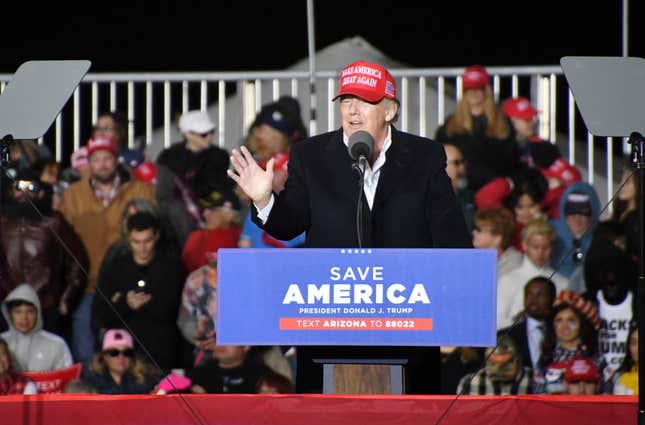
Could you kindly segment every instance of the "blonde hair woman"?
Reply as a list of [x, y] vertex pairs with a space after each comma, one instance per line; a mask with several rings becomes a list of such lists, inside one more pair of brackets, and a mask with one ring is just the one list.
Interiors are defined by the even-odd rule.
[[84, 367], [83, 379], [101, 394], [145, 394], [151, 392], [160, 379], [160, 375], [154, 371], [151, 367], [137, 356], [134, 350], [133, 338], [125, 329], [108, 329], [103, 337], [102, 350], [94, 355], [88, 367]]
[[472, 65], [465, 70], [461, 77], [462, 81], [463, 96], [458, 104], [454, 113], [446, 118], [445, 122], [437, 131], [435, 136], [436, 140], [442, 143], [450, 143], [458, 147], [466, 158], [469, 187], [475, 191], [496, 176], [509, 176], [519, 165], [519, 152], [518, 147], [512, 136], [512, 130], [509, 122], [495, 102], [489, 81], [490, 77], [485, 68], [480, 65]]

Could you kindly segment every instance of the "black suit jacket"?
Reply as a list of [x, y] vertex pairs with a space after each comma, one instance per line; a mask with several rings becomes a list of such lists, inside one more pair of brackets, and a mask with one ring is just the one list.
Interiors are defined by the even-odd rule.
[[[364, 246], [376, 248], [391, 247], [398, 248], [471, 247], [472, 243], [463, 215], [445, 170], [446, 159], [442, 144], [392, 129], [392, 143], [386, 154], [386, 160], [380, 175], [372, 211], [365, 205], [366, 236]], [[274, 237], [285, 240], [291, 239], [306, 230], [306, 247], [357, 247], [356, 216], [359, 176], [351, 167], [352, 163], [340, 129], [296, 143], [290, 150], [289, 175], [283, 192], [279, 195], [264, 227]]]
[[[396, 248], [472, 247], [471, 239], [461, 210], [445, 170], [446, 156], [442, 145], [434, 141], [391, 129], [392, 143], [386, 153], [386, 160], [380, 174], [372, 211], [363, 199], [364, 247], [381, 248], [387, 247]], [[319, 135], [293, 145], [290, 152], [289, 175], [284, 189], [276, 199], [266, 224], [261, 224], [253, 207], [254, 221], [277, 239], [288, 240], [306, 231], [306, 247], [359, 247], [356, 229], [356, 214], [359, 190], [359, 174], [352, 169], [352, 162], [343, 139], [343, 131], [339, 130]], [[322, 385], [322, 366], [311, 361], [317, 358], [401, 358], [407, 361], [406, 393], [440, 393], [439, 353], [437, 348], [396, 347], [298, 347], [297, 378], [296, 387], [299, 392], [320, 392]]]

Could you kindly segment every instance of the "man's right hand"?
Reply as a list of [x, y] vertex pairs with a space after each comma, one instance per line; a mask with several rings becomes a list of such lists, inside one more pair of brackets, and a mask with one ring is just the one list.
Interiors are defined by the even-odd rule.
[[126, 302], [132, 310], [137, 310], [147, 303], [151, 300], [151, 295], [147, 293], [142, 292], [138, 292], [131, 290], [127, 292], [126, 298]]
[[266, 165], [266, 171], [259, 166], [246, 147], [242, 145], [241, 152], [236, 149], [232, 149], [231, 162], [234, 170], [228, 170], [227, 173], [239, 186], [253, 202], [260, 211], [267, 206], [271, 198], [274, 173], [274, 166], [275, 160], [272, 158]]

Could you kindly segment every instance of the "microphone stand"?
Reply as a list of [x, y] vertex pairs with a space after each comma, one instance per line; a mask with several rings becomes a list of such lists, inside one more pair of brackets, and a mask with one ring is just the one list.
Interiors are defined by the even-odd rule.
[[637, 291], [637, 323], [639, 333], [638, 362], [638, 385], [639, 389], [638, 404], [638, 425], [645, 425], [645, 402], [643, 399], [643, 392], [645, 389], [645, 378], [642, 365], [643, 353], [645, 350], [645, 341], [640, 335], [645, 325], [645, 311], [642, 311], [645, 300], [645, 275], [644, 252], [645, 245], [644, 240], [644, 203], [643, 188], [645, 184], [645, 141], [642, 135], [637, 132], [632, 132], [629, 138], [628, 143], [632, 145], [632, 150], [631, 161], [634, 168], [638, 171], [640, 187], [639, 194], [639, 233], [640, 247], [639, 258], [640, 264]]
[[356, 170], [359, 174], [358, 191], [358, 199], [356, 217], [356, 223], [358, 244], [358, 248], [362, 248], [363, 224], [363, 205], [364, 181], [364, 172], [367, 166], [367, 160], [365, 156], [361, 155], [358, 160], [358, 161], [352, 164], [352, 169]]

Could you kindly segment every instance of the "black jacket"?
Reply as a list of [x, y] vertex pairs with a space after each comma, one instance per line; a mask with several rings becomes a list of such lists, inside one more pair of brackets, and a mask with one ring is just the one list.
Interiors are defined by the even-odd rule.
[[[169, 255], [157, 245], [157, 252], [151, 262], [144, 268], [135, 264], [131, 253], [127, 253], [114, 259], [107, 264], [100, 276], [97, 288], [99, 293], [94, 297], [93, 308], [93, 324], [96, 329], [124, 328], [121, 318], [127, 323], [129, 328], [161, 367], [166, 371], [178, 365], [177, 354], [180, 338], [176, 322], [185, 275], [180, 259]], [[150, 301], [137, 310], [131, 310], [126, 301], [126, 295], [129, 290], [142, 290], [152, 295]], [[139, 280], [146, 281], [143, 289], [136, 286]], [[112, 301], [117, 292], [121, 293], [116, 302]], [[112, 306], [107, 304], [106, 299], [110, 301]], [[113, 309], [120, 313], [118, 317]]]
[[[365, 240], [364, 247], [383, 248], [430, 248], [434, 247], [453, 248], [471, 247], [472, 243], [463, 215], [445, 170], [446, 158], [442, 145], [433, 141], [392, 129], [392, 143], [386, 154], [386, 161], [381, 171], [372, 212], [364, 205]], [[306, 246], [318, 248], [331, 247], [357, 247], [356, 216], [359, 174], [352, 170], [350, 157], [344, 143], [342, 129], [295, 143], [290, 152], [289, 175], [283, 192], [278, 196], [264, 228], [277, 239], [289, 240], [306, 230]], [[255, 222], [259, 224], [255, 209], [253, 209]]]
[[213, 145], [199, 152], [192, 152], [186, 148], [186, 141], [176, 143], [160, 152], [156, 162], [168, 168], [188, 186], [197, 198], [206, 197], [213, 190], [228, 187], [232, 187], [233, 183], [226, 173], [230, 162], [229, 153], [225, 150]]

